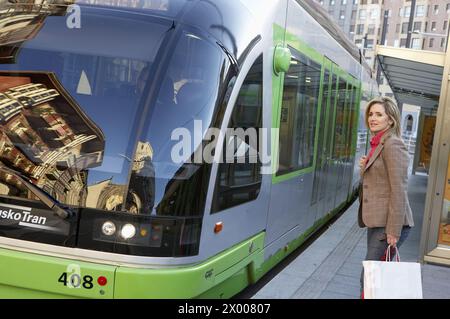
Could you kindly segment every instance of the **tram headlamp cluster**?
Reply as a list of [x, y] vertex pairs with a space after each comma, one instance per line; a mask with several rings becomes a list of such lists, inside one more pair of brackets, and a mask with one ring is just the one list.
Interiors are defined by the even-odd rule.
[[150, 247], [160, 247], [163, 240], [164, 233], [170, 234], [172, 231], [172, 226], [164, 226], [158, 223], [147, 220], [145, 221], [136, 220], [136, 216], [117, 218], [117, 216], [110, 216], [112, 217], [95, 219], [93, 222], [94, 229], [92, 239], [104, 242], [137, 246]]
[[153, 216], [120, 212], [105, 212], [100, 210], [88, 209], [80, 213], [77, 247], [113, 253], [141, 256], [156, 256], [161, 257], [190, 256], [198, 254], [199, 243], [202, 217], [188, 218], [179, 218], [163, 216]]
[[[120, 237], [125, 240], [133, 238], [136, 234], [136, 228], [133, 224], [128, 223], [124, 225], [123, 225], [119, 232]], [[116, 232], [117, 229], [115, 224], [111, 221], [107, 221], [105, 222], [104, 222], [101, 229], [102, 229], [102, 233], [107, 236], [113, 236]]]

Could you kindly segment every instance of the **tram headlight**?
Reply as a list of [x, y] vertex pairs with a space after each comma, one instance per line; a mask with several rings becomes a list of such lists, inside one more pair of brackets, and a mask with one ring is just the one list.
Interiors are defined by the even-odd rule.
[[120, 232], [120, 236], [124, 239], [126, 240], [131, 238], [135, 236], [136, 232], [136, 227], [131, 224], [128, 223], [123, 226]]
[[110, 221], [106, 221], [102, 226], [102, 233], [107, 236], [111, 236], [115, 234], [116, 231], [116, 227], [114, 223]]

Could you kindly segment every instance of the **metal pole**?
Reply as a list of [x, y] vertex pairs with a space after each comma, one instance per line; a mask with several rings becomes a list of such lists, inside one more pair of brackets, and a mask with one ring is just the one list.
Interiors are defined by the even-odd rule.
[[411, 7], [408, 25], [407, 37], [406, 42], [406, 48], [410, 48], [411, 46], [411, 34], [413, 30], [414, 16], [415, 12], [416, 0], [412, 0], [411, 3]]
[[[384, 13], [383, 23], [382, 32], [381, 36], [380, 45], [384, 45], [386, 37], [387, 31], [388, 18], [389, 14], [389, 10], [385, 10]], [[377, 73], [376, 80], [379, 85], [380, 80], [381, 72], [381, 70], [380, 63], [378, 61], [377, 66]], [[376, 59], [375, 61], [377, 61]]]
[[364, 40], [363, 51], [363, 55], [365, 59], [365, 54], [367, 46], [367, 40], [368, 34], [367, 32], [363, 38]]

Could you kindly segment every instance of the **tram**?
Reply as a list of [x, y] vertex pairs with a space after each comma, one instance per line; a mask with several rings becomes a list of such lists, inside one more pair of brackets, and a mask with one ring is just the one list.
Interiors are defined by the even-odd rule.
[[[360, 180], [356, 160], [365, 153], [367, 139], [362, 109], [371, 97], [378, 94], [376, 82], [359, 49], [347, 39], [322, 8], [310, 0], [144, 0], [130, 1], [83, 0], [74, 2], [78, 9], [64, 15], [48, 16], [38, 34], [22, 43], [14, 60], [0, 64], [0, 95], [5, 99], [7, 90], [28, 93], [41, 88], [52, 96], [18, 109], [0, 125], [0, 298], [35, 298], [77, 297], [84, 298], [230, 298], [259, 279], [300, 245], [354, 198]], [[79, 19], [79, 29], [66, 23], [68, 18]]]

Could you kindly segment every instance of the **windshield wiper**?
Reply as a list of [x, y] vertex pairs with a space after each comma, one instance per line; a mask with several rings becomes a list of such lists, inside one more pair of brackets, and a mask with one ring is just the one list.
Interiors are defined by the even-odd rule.
[[4, 164], [0, 162], [0, 171], [9, 174], [13, 175], [23, 183], [27, 189], [33, 193], [37, 197], [47, 206], [58, 216], [64, 219], [70, 217], [74, 214], [70, 209], [63, 207], [61, 203], [60, 203], [50, 195], [42, 189], [32, 183], [25, 177], [19, 172], [15, 170], [5, 166]]

